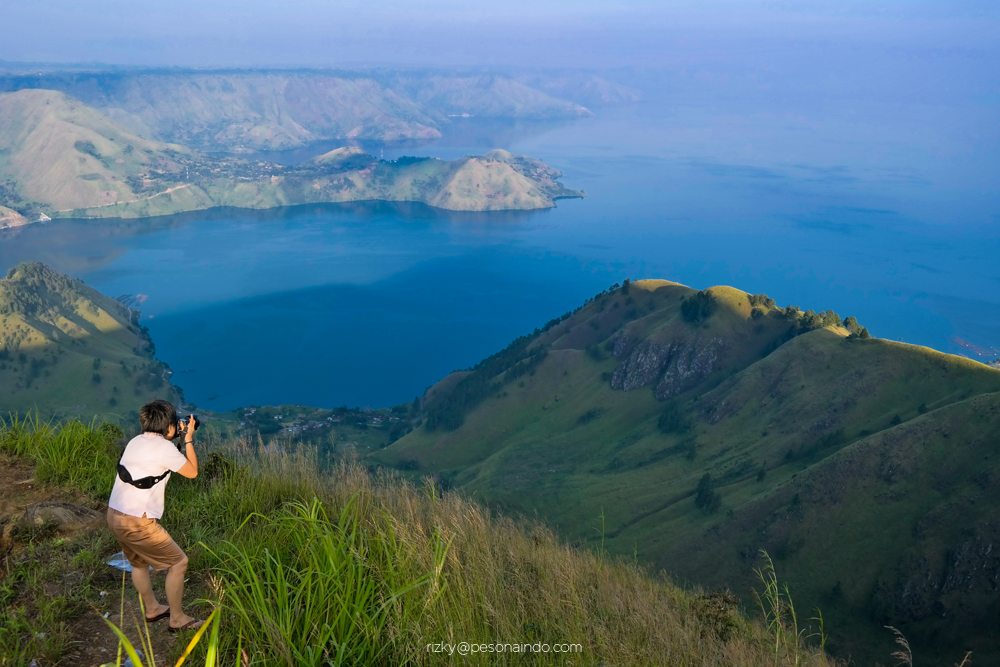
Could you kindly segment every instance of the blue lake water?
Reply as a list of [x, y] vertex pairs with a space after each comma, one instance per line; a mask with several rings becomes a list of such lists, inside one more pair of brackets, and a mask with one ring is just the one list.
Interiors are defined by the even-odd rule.
[[[563, 171], [566, 185], [586, 191], [586, 199], [561, 201], [555, 210], [521, 213], [468, 214], [437, 211], [420, 205], [375, 203], [298, 207], [268, 211], [217, 210], [142, 221], [69, 221], [32, 226], [0, 238], [0, 270], [35, 258], [70, 273], [111, 296], [144, 294], [143, 315], [163, 359], [192, 404], [213, 409], [280, 403], [383, 406], [408, 401], [452, 370], [467, 367], [623, 278], [663, 277], [697, 287], [727, 284], [773, 296], [779, 303], [855, 315], [874, 335], [963, 353], [959, 339], [994, 355], [1000, 347], [1000, 198], [993, 187], [999, 161], [996, 128], [983, 120], [984, 133], [967, 131], [982, 109], [913, 104], [839, 107], [745, 103], [738, 112], [696, 97], [601, 110], [594, 117], [563, 125], [526, 125], [489, 132], [460, 132], [434, 146], [385, 149], [385, 156], [424, 154], [452, 157], [498, 147], [542, 158]], [[966, 121], [965, 129], [947, 121], [951, 116]]]

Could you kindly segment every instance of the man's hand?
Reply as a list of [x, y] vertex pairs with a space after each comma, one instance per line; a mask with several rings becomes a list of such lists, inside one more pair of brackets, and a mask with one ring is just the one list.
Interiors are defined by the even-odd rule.
[[195, 417], [192, 413], [188, 418], [187, 422], [183, 426], [182, 431], [184, 435], [184, 440], [185, 444], [193, 444], [195, 432]]
[[177, 472], [181, 476], [192, 479], [198, 476], [198, 463], [196, 454], [194, 450], [194, 443], [195, 427], [194, 429], [195, 418], [193, 414], [188, 416], [188, 420], [183, 429], [185, 449], [185, 455], [188, 460], [186, 464], [180, 468]]

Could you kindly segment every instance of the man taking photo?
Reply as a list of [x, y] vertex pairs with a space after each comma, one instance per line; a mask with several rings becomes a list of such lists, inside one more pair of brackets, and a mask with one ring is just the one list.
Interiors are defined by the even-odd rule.
[[[171, 632], [198, 628], [204, 623], [185, 614], [182, 607], [184, 580], [188, 562], [186, 555], [159, 522], [164, 512], [165, 489], [172, 471], [191, 480], [198, 475], [198, 463], [193, 441], [198, 420], [192, 414], [186, 421], [179, 421], [174, 406], [165, 400], [156, 400], [140, 408], [139, 417], [142, 432], [128, 443], [118, 465], [118, 471], [108, 504], [107, 522], [132, 567], [132, 581], [142, 600], [147, 621], [156, 621], [169, 617], [168, 628]], [[161, 605], [153, 592], [149, 569], [166, 572], [165, 591], [168, 605]], [[184, 454], [171, 441], [180, 434], [184, 435]]]

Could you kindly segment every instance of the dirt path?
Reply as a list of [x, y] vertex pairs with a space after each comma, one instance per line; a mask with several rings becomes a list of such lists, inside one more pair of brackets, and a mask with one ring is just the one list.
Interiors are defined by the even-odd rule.
[[[170, 194], [176, 191], [192, 187], [191, 183], [182, 184], [170, 187], [162, 191], [143, 197], [138, 197], [131, 200], [121, 200], [106, 204], [84, 207], [88, 209], [96, 209], [116, 206], [124, 204], [130, 204], [154, 199], [158, 197]], [[68, 209], [63, 209], [55, 211], [55, 213], [64, 213], [77, 209], [72, 208]]]
[[[0, 453], [0, 585], [9, 578], [16, 593], [12, 607], [21, 607], [36, 633], [59, 635], [59, 641], [51, 644], [61, 648], [30, 657], [38, 667], [57, 664], [92, 667], [115, 662], [119, 642], [102, 618], [116, 623], [137, 646], [144, 635], [141, 612], [129, 576], [118, 570], [105, 563], [118, 548], [102, 520], [107, 507], [71, 492], [37, 482], [33, 465]], [[62, 532], [43, 529], [27, 531], [16, 522], [27, 509], [40, 503], [55, 503], [84, 508], [100, 517], [83, 528]], [[149, 635], [157, 665], [172, 664], [189, 639], [190, 633], [174, 635], [167, 631], [167, 619], [149, 625]], [[163, 574], [153, 575], [154, 587], [163, 603]], [[55, 622], [44, 627], [42, 618], [54, 610], [61, 612]], [[124, 615], [121, 609], [124, 588]]]

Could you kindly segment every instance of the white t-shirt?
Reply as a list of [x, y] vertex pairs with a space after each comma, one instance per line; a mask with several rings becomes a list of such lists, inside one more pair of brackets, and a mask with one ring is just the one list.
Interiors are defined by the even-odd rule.
[[[188, 462], [186, 456], [177, 449], [175, 445], [160, 434], [145, 432], [135, 437], [127, 444], [120, 462], [129, 472], [133, 480], [149, 476], [159, 476], [168, 470], [176, 472]], [[169, 475], [149, 489], [141, 489], [122, 481], [118, 476], [116, 471], [115, 481], [108, 504], [112, 508], [131, 516], [159, 519], [163, 516], [165, 491]]]

